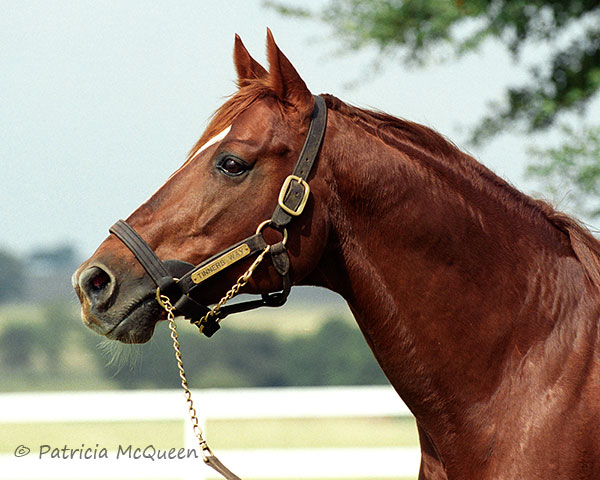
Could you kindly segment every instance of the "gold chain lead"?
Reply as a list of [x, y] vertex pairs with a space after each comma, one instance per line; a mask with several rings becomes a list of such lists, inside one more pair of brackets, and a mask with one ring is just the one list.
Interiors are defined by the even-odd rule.
[[[158, 290], [157, 293], [157, 300], [167, 313], [167, 319], [181, 381], [181, 385], [184, 391], [184, 395], [188, 406], [188, 411], [192, 426], [193, 432], [199, 443], [201, 454], [205, 463], [209, 463], [209, 458], [214, 455], [203, 436], [203, 432], [199, 424], [199, 420], [197, 416], [183, 363], [181, 351], [175, 319], [174, 308], [169, 298]], [[225, 303], [235, 296], [243, 286], [247, 284], [254, 271], [262, 261], [269, 250], [271, 246], [267, 246], [255, 260], [245, 273], [239, 277], [236, 283], [214, 307], [203, 317], [196, 323], [200, 325], [205, 322], [208, 318], [218, 313]]]
[[188, 411], [192, 426], [193, 432], [199, 443], [201, 455], [206, 463], [208, 462], [208, 457], [213, 455], [211, 450], [203, 436], [203, 432], [200, 426], [196, 410], [193, 403], [191, 391], [190, 391], [183, 363], [177, 329], [175, 321], [175, 316], [173, 312], [174, 308], [168, 297], [164, 295], [160, 295], [161, 304], [167, 313], [167, 319], [176, 359], [182, 386], [185, 398], [188, 405]]

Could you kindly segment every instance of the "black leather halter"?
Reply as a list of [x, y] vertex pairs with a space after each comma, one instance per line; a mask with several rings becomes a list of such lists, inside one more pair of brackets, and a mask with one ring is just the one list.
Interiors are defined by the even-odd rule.
[[[291, 289], [289, 256], [286, 247], [287, 234], [286, 227], [293, 219], [301, 214], [306, 204], [310, 191], [307, 181], [314, 163], [318, 156], [325, 132], [327, 120], [327, 109], [324, 99], [319, 96], [314, 96], [314, 107], [306, 140], [294, 170], [285, 180], [280, 192], [277, 204], [271, 218], [260, 225], [255, 234], [231, 246], [196, 266], [179, 260], [160, 260], [151, 248], [135, 230], [122, 219], [117, 222], [108, 230], [122, 241], [131, 251], [157, 286], [157, 294], [167, 296], [174, 307], [177, 314], [185, 316], [192, 323], [196, 324], [202, 333], [210, 338], [219, 328], [219, 321], [230, 314], [266, 306], [274, 307], [284, 305]], [[223, 306], [213, 315], [207, 316], [209, 308], [193, 299], [193, 295], [203, 281], [240, 260], [264, 251], [268, 246], [262, 235], [262, 229], [269, 227], [279, 230], [284, 236], [281, 242], [270, 246], [269, 251], [274, 268], [282, 278], [282, 291], [273, 293], [263, 294], [261, 299]]]

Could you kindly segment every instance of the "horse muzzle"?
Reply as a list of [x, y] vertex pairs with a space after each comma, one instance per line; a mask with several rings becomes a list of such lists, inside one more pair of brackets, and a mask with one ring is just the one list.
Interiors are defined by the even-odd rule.
[[82, 319], [85, 325], [95, 332], [108, 338], [126, 343], [144, 343], [151, 337], [156, 323], [162, 311], [155, 300], [155, 292], [151, 284], [143, 279], [130, 279], [128, 275], [115, 272], [105, 265], [97, 262], [90, 265], [84, 264], [72, 277], [73, 286], [81, 304]]

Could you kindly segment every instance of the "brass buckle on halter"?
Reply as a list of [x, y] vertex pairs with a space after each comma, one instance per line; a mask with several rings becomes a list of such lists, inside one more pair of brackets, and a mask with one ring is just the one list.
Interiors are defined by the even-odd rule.
[[[294, 175], [289, 175], [285, 180], [280, 191], [278, 199], [278, 205], [287, 213], [292, 216], [299, 216], [302, 212], [307, 202], [310, 192], [310, 188], [308, 184], [305, 180], [298, 176]], [[296, 208], [290, 208], [284, 203], [285, 197], [293, 180], [303, 187], [304, 192], [302, 198]]]

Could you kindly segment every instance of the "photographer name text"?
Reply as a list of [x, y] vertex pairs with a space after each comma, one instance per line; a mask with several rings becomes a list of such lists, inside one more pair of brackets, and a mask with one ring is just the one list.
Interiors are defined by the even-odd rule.
[[[103, 447], [98, 444], [94, 446], [89, 446], [85, 444], [74, 448], [68, 445], [60, 446], [45, 445], [40, 445], [37, 453], [38, 459], [82, 460], [115, 459], [130, 459], [137, 460], [142, 459], [154, 461], [163, 460], [182, 460], [192, 458], [200, 458], [197, 450], [190, 448], [172, 448], [166, 449], [158, 448], [151, 444], [143, 446], [125, 445], [117, 445], [116, 450]], [[28, 447], [21, 445], [15, 451], [15, 456], [20, 457], [28, 455], [31, 451]]]

